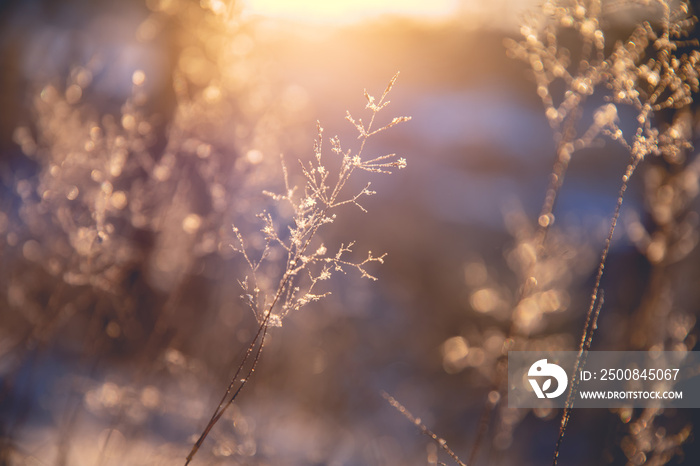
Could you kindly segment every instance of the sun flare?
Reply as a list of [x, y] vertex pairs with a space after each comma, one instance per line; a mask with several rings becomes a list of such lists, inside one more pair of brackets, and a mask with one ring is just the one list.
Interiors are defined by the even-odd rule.
[[428, 2], [421, 0], [336, 0], [332, 1], [322, 0], [296, 0], [292, 2], [288, 0], [245, 0], [245, 11], [249, 14], [271, 18], [314, 23], [350, 23], [385, 15], [395, 15], [428, 18], [432, 19], [450, 16], [458, 9], [459, 4], [458, 0], [435, 0]]

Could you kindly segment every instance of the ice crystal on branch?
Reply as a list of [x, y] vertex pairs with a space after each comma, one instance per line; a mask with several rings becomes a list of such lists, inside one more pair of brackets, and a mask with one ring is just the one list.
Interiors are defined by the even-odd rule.
[[360, 143], [356, 150], [342, 148], [338, 136], [331, 138], [332, 151], [341, 161], [337, 169], [327, 168], [323, 148], [323, 130], [319, 123], [317, 127], [318, 135], [314, 145], [314, 159], [308, 163], [298, 160], [305, 182], [301, 188], [290, 183], [289, 171], [283, 159], [284, 189], [282, 193], [264, 192], [282, 212], [286, 209], [292, 213], [290, 217], [277, 219], [271, 212], [264, 211], [257, 215], [262, 223], [262, 246], [258, 255], [254, 254], [256, 238], [246, 239], [238, 227], [233, 226], [235, 241], [231, 248], [242, 255], [249, 268], [249, 275], [239, 282], [243, 292], [242, 299], [252, 309], [259, 323], [258, 329], [235, 372], [226, 391], [202, 433], [191, 449], [185, 464], [189, 464], [214, 426], [232, 404], [255, 370], [270, 326], [281, 326], [283, 319], [288, 313], [325, 297], [329, 293], [316, 291], [320, 282], [329, 279], [333, 272], [345, 273], [346, 269], [356, 269], [364, 278], [377, 279], [366, 270], [369, 264], [383, 261], [384, 255], [375, 256], [370, 250], [364, 260], [356, 262], [347, 257], [352, 251], [355, 242], [343, 243], [332, 253], [317, 237], [321, 228], [335, 220], [338, 208], [347, 204], [353, 204], [365, 211], [359, 202], [362, 197], [374, 194], [367, 185], [358, 192], [353, 193], [347, 186], [348, 181], [357, 170], [387, 174], [406, 166], [406, 161], [393, 154], [365, 158], [364, 149], [367, 139], [377, 133], [409, 119], [405, 117], [395, 118], [379, 129], [373, 129], [376, 115], [390, 103], [386, 98], [397, 78], [398, 73], [391, 80], [378, 102], [365, 91], [371, 116], [367, 124], [354, 120], [348, 113], [348, 118], [358, 130]]
[[[325, 245], [316, 241], [319, 229], [335, 220], [337, 208], [351, 203], [364, 211], [361, 198], [375, 194], [368, 183], [354, 194], [347, 186], [348, 181], [357, 170], [375, 173], [389, 174], [406, 166], [406, 160], [393, 154], [365, 157], [364, 146], [368, 138], [399, 123], [408, 121], [411, 117], [395, 117], [387, 124], [375, 130], [375, 116], [390, 103], [386, 98], [396, 80], [395, 75], [378, 101], [366, 91], [367, 108], [371, 113], [367, 125], [361, 119], [355, 120], [348, 111], [346, 118], [358, 131], [359, 146], [356, 150], [343, 148], [337, 136], [330, 138], [332, 156], [339, 158], [339, 165], [331, 160], [327, 167], [323, 144], [323, 128], [317, 122], [317, 138], [314, 144], [314, 157], [308, 162], [298, 161], [305, 182], [303, 186], [291, 186], [288, 165], [282, 160], [284, 188], [282, 193], [264, 192], [280, 208], [285, 207], [292, 212], [289, 221], [275, 219], [271, 213], [265, 211], [257, 215], [263, 224], [261, 231], [265, 244], [257, 259], [252, 258], [247, 242], [238, 229], [234, 227], [236, 243], [232, 247], [244, 257], [250, 270], [250, 277], [240, 283], [244, 291], [243, 299], [251, 308], [261, 323], [270, 315], [276, 316], [269, 322], [279, 324], [289, 312], [324, 297], [329, 293], [318, 293], [319, 282], [329, 279], [334, 271], [345, 273], [346, 269], [355, 269], [365, 278], [376, 279], [366, 267], [375, 262], [383, 263], [384, 255], [375, 255], [370, 251], [364, 260], [356, 262], [348, 258], [355, 242], [344, 243], [332, 253]], [[279, 268], [273, 281], [269, 275], [262, 279], [259, 274], [262, 266], [268, 273], [282, 256], [285, 265]]]

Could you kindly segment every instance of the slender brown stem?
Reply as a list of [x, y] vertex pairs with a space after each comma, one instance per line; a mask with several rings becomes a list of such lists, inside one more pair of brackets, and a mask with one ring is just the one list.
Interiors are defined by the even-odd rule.
[[386, 392], [382, 391], [381, 393], [383, 397], [388, 401], [390, 405], [396, 409], [410, 421], [410, 422], [419, 427], [422, 433], [434, 440], [455, 462], [458, 466], [468, 466], [463, 462], [461, 461], [454, 451], [450, 449], [445, 440], [439, 437], [424, 424], [423, 424], [419, 418], [415, 418], [402, 404]]
[[[186, 459], [185, 466], [189, 465], [211, 430], [234, 401], [245, 385], [253, 373], [258, 363], [266, 335], [269, 325], [270, 312], [267, 313], [260, 325], [256, 334], [248, 348], [242, 361], [239, 365], [225, 393], [202, 433], [193, 446]], [[251, 354], [252, 354], [256, 347], [257, 346], [251, 367], [244, 378], [239, 380], [239, 376]], [[228, 401], [226, 401], [230, 394], [233, 390], [236, 383], [241, 383]]]
[[577, 377], [578, 369], [585, 360], [585, 354], [590, 346], [597, 321], [603, 302], [602, 292], [599, 301], [600, 286], [616, 225], [619, 217], [628, 183], [642, 158], [633, 156], [623, 176], [614, 213], [611, 219], [610, 227], [601, 256], [585, 324], [575, 370], [572, 378], [572, 382], [562, 418], [560, 429], [554, 452], [552, 466], [557, 466], [561, 444], [571, 415], [571, 408], [576, 387], [578, 382]]

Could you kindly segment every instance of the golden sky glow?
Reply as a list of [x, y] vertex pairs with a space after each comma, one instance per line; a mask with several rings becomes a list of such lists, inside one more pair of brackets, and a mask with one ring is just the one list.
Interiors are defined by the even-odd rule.
[[245, 0], [245, 13], [280, 19], [319, 23], [349, 23], [380, 16], [386, 14], [432, 18], [446, 17], [454, 13], [457, 9], [460, 0], [324, 0]]

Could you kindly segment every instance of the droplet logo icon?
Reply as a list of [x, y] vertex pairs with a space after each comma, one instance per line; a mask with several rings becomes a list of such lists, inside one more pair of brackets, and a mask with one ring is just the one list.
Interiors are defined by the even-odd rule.
[[[529, 381], [535, 393], [538, 398], [555, 398], [561, 395], [566, 389], [568, 382], [568, 378], [566, 372], [559, 365], [547, 362], [547, 359], [541, 359], [532, 364], [528, 372]], [[549, 392], [552, 385], [552, 378], [556, 380], [557, 384], [555, 391]], [[547, 377], [543, 382], [541, 388], [538, 381], [545, 377]]]

